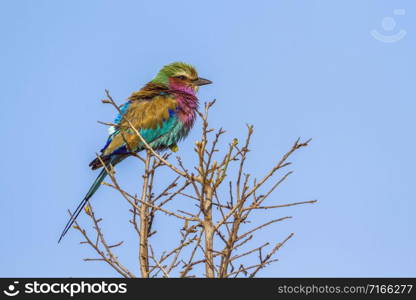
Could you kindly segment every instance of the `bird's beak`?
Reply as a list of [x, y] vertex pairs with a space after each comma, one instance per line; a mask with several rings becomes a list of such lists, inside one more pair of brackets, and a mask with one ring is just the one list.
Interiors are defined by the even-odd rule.
[[199, 86], [210, 84], [212, 84], [212, 80], [211, 82], [210, 80], [199, 77], [200, 78], [198, 78], [195, 80], [193, 82], [194, 85]]

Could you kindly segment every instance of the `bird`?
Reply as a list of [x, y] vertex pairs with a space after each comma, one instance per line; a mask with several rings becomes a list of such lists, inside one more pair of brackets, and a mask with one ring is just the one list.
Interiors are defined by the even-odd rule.
[[92, 170], [102, 169], [84, 197], [68, 221], [58, 240], [58, 244], [73, 225], [76, 219], [90, 199], [98, 189], [108, 173], [105, 167], [114, 166], [132, 154], [147, 149], [140, 138], [129, 125], [130, 124], [137, 130], [149, 146], [158, 151], [170, 149], [174, 152], [177, 148], [177, 143], [185, 138], [193, 127], [197, 115], [198, 101], [196, 94], [200, 86], [211, 84], [212, 81], [198, 76], [196, 69], [192, 65], [182, 62], [176, 62], [163, 66], [153, 79], [137, 91], [132, 93], [125, 103], [119, 107], [119, 113], [116, 117], [113, 124], [109, 129], [109, 135], [104, 147], [100, 150], [99, 159], [97, 156], [89, 165]]

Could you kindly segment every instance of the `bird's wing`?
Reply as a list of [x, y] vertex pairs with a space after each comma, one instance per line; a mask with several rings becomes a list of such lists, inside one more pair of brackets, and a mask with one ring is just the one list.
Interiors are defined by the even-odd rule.
[[123, 154], [136, 151], [142, 144], [139, 138], [129, 126], [129, 121], [142, 135], [146, 142], [150, 143], [154, 140], [167, 133], [171, 128], [170, 123], [176, 118], [175, 114], [177, 107], [177, 101], [172, 95], [160, 95], [146, 100], [131, 100], [120, 108], [122, 114], [117, 117], [115, 121], [117, 125], [112, 132], [106, 145], [102, 151], [103, 156], [111, 156], [115, 154]]

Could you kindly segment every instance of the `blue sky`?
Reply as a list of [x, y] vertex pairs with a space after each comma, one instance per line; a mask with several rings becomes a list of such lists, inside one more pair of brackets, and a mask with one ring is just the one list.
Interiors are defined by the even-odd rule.
[[[316, 205], [282, 209], [275, 212], [276, 216], [293, 215], [293, 219], [262, 232], [260, 238], [267, 240], [280, 239], [292, 231], [297, 234], [279, 253], [279, 261], [258, 275], [265, 276], [416, 276], [415, 160], [415, 48], [416, 2], [409, 0], [236, 1], [158, 1], [157, 5], [150, 1], [38, 1], [2, 1], [0, 5], [0, 68], [3, 138], [1, 150], [2, 164], [0, 175], [0, 276], [63, 276], [117, 276], [104, 264], [83, 262], [82, 258], [91, 256], [91, 251], [78, 243], [82, 237], [73, 230], [59, 246], [56, 241], [67, 219], [66, 208], [74, 208], [96, 176], [87, 166], [106, 139], [106, 128], [95, 121], [112, 121], [114, 110], [100, 102], [107, 87], [119, 103], [152, 78], [160, 67], [169, 62], [180, 60], [196, 65], [201, 76], [214, 80], [214, 85], [201, 88], [200, 101], [218, 99], [211, 115], [212, 124], [227, 129], [227, 138], [243, 136], [246, 122], [255, 125], [254, 146], [248, 166], [255, 174], [262, 174], [298, 137], [313, 138], [312, 145], [293, 156], [295, 173], [270, 200], [274, 203], [319, 199]], [[108, 232], [115, 235], [130, 229], [126, 216], [127, 206], [114, 191], [103, 187], [95, 196], [93, 202], [96, 212], [106, 219]], [[121, 179], [129, 190], [138, 189], [140, 182], [138, 163], [126, 161], [118, 168]], [[370, 33], [374, 28], [387, 37], [405, 29], [408, 35], [395, 43], [385, 43], [372, 37]], [[180, 146], [180, 155], [190, 158], [200, 122], [195, 130]], [[129, 246], [123, 246], [121, 256], [125, 255], [128, 265], [134, 266], [135, 255], [129, 255]], [[161, 236], [169, 223], [157, 224]], [[385, 17], [395, 18], [396, 28], [386, 28], [393, 23]], [[394, 9], [405, 9], [405, 15], [394, 14]], [[79, 221], [87, 224], [84, 215]]]

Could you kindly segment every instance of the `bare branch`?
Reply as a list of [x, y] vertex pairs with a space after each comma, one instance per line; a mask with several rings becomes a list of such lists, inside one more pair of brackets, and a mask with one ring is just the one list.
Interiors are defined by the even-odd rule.
[[[265, 202], [293, 172], [288, 171], [272, 182], [282, 169], [290, 165], [289, 158], [299, 149], [308, 145], [310, 140], [301, 143], [299, 138], [267, 172], [256, 179], [246, 167], [254, 129], [253, 125], [247, 125], [247, 135], [241, 144], [235, 137], [222, 149], [225, 132], [221, 127], [217, 130], [209, 126], [208, 115], [215, 101], [205, 103], [202, 111], [197, 113], [202, 121], [201, 133], [193, 148], [195, 163], [186, 168], [181, 157], [177, 155], [175, 163], [169, 162], [171, 153], [164, 153], [152, 148], [153, 143], [145, 140], [141, 134], [142, 130], [134, 127], [132, 121], [123, 115], [123, 125], [104, 122], [98, 123], [109, 126], [114, 126], [132, 132], [144, 148], [141, 154], [133, 152], [126, 154], [138, 159], [143, 165], [141, 172], [143, 180], [139, 191], [128, 191], [120, 185], [112, 165], [104, 163], [101, 156], [97, 155], [111, 182], [101, 183], [116, 190], [129, 205], [131, 229], [139, 242], [137, 251], [132, 251], [137, 257], [141, 277], [177, 277], [186, 278], [199, 276], [224, 278], [245, 276], [254, 278], [259, 271], [277, 260], [274, 257], [278, 251], [293, 235], [293, 232], [270, 250], [270, 241], [257, 242], [256, 236], [260, 230], [271, 229], [273, 224], [292, 218], [291, 216], [276, 216], [275, 209], [306, 204], [315, 204], [315, 200], [278, 204]], [[75, 226], [84, 238], [80, 243], [92, 247], [97, 257], [85, 258], [84, 261], [97, 261], [106, 263], [122, 276], [129, 278], [136, 277], [119, 260], [115, 253], [119, 246], [132, 246], [127, 242], [108, 243], [100, 226], [101, 218], [96, 217], [89, 204], [86, 209], [94, 231], [92, 237], [75, 222]], [[165, 232], [173, 231], [172, 240], [164, 241], [165, 249], [157, 249], [152, 241], [154, 236], [159, 236], [161, 223]], [[271, 220], [266, 222], [254, 217], [258, 211], [270, 209]], [[121, 109], [106, 89], [107, 99], [102, 102], [110, 104], [121, 114]], [[258, 262], [252, 263], [258, 253]]]

